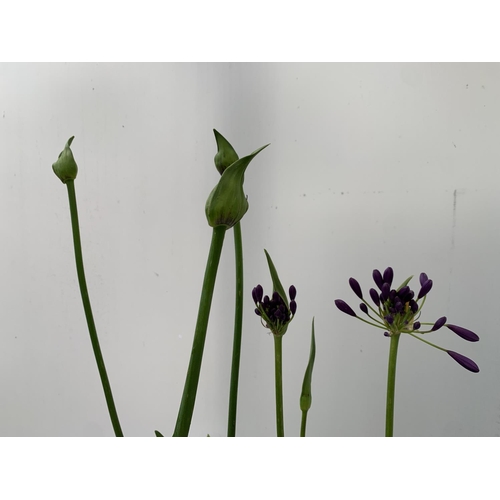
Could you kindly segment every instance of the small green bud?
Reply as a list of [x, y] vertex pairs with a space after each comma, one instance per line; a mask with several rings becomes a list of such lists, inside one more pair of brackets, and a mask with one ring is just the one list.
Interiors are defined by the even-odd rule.
[[236, 152], [232, 146], [218, 131], [213, 129], [215, 136], [218, 150], [214, 158], [215, 165], [221, 176], [227, 167], [228, 167], [238, 160], [239, 158]]
[[248, 202], [243, 190], [244, 176], [247, 167], [251, 161], [266, 145], [247, 156], [237, 160], [225, 169], [218, 183], [210, 194], [207, 200], [205, 209], [208, 222], [211, 227], [224, 226], [230, 228], [240, 221], [248, 209]]
[[312, 393], [311, 389], [312, 381], [312, 374], [314, 365], [316, 349], [315, 338], [314, 323], [314, 319], [313, 317], [312, 326], [310, 354], [308, 363], [304, 377], [300, 399], [300, 407], [301, 411], [306, 412], [309, 410], [312, 404]]
[[77, 175], [78, 169], [77, 165], [74, 159], [73, 154], [70, 148], [72, 142], [75, 136], [72, 136], [67, 142], [63, 151], [59, 155], [58, 159], [52, 166], [54, 172], [64, 184], [75, 179]]

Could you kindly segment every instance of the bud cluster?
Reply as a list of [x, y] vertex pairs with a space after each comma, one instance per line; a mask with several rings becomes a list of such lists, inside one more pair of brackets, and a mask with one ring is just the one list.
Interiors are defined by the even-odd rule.
[[[388, 267], [383, 274], [376, 269], [372, 272], [373, 279], [378, 289], [372, 288], [368, 292], [376, 308], [372, 307], [364, 298], [360, 285], [356, 279], [350, 278], [349, 283], [353, 291], [362, 302], [359, 306], [361, 311], [369, 317], [368, 321], [359, 317], [347, 303], [340, 299], [335, 300], [336, 307], [346, 314], [357, 318], [373, 326], [386, 330], [384, 335], [388, 337], [405, 333], [422, 340], [421, 335], [436, 331], [444, 326], [465, 340], [472, 342], [478, 341], [479, 337], [473, 332], [462, 327], [446, 323], [447, 317], [442, 317], [433, 323], [423, 323], [419, 321], [422, 309], [428, 294], [432, 288], [433, 283], [424, 272], [420, 274], [420, 289], [415, 299], [415, 292], [407, 285], [412, 280], [412, 275], [396, 289], [391, 289], [394, 274], [392, 268]], [[424, 342], [446, 352], [456, 361], [470, 371], [478, 372], [479, 368], [473, 361], [460, 354], [439, 347], [424, 340]], [[429, 330], [421, 330], [423, 324], [431, 326]]]
[[286, 332], [288, 325], [296, 314], [297, 306], [295, 299], [296, 295], [296, 289], [294, 285], [290, 286], [289, 291], [290, 302], [288, 306], [286, 298], [281, 297], [277, 291], [274, 291], [271, 298], [267, 295], [263, 297], [263, 289], [261, 285], [257, 285], [252, 291], [252, 296], [256, 306], [255, 313], [261, 317], [261, 321], [264, 327], [270, 329], [273, 334], [281, 336]]

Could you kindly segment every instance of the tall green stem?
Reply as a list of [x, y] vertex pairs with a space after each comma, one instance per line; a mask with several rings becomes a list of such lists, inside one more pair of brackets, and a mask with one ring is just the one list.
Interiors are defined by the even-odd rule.
[[195, 402], [201, 368], [204, 347], [209, 317], [216, 277], [227, 226], [215, 226], [213, 230], [211, 243], [204, 278], [193, 342], [192, 350], [183, 393], [173, 437], [187, 437], [189, 433]]
[[228, 422], [228, 429], [227, 433], [228, 437], [235, 437], [236, 431], [236, 425], [237, 403], [239, 374], [242, 334], [243, 302], [243, 255], [241, 225], [239, 221], [233, 228], [235, 251], [236, 279], [235, 310], [233, 347], [229, 399]]
[[277, 437], [284, 437], [284, 428], [283, 405], [282, 369], [282, 336], [273, 334], [275, 347], [275, 375], [276, 397], [276, 411], [277, 433]]
[[76, 265], [79, 284], [84, 310], [88, 326], [91, 341], [109, 412], [113, 427], [116, 437], [123, 437], [123, 435], [114, 402], [112, 393], [103, 358], [99, 343], [88, 292], [85, 276], [80, 236], [77, 207], [74, 181], [71, 180], [66, 183], [68, 191], [75, 255]]
[[307, 415], [308, 411], [306, 410], [304, 411], [302, 411], [301, 428], [300, 433], [300, 437], [306, 437], [306, 433]]
[[398, 345], [401, 334], [400, 333], [391, 335], [388, 369], [387, 395], [386, 410], [386, 437], [393, 437], [394, 415], [395, 383], [396, 377], [396, 363], [397, 359]]

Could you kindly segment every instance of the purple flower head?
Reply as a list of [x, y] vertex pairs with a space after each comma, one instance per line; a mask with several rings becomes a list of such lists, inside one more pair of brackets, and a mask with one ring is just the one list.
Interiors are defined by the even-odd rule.
[[432, 280], [428, 279], [422, 286], [418, 295], [417, 301], [418, 300], [419, 300], [425, 296], [431, 289], [433, 284]]
[[[479, 341], [479, 339], [478, 335], [473, 332], [469, 330], [456, 325], [446, 324], [445, 326], [459, 336], [464, 339], [471, 342], [475, 342]], [[445, 320], [446, 322], [446, 317]]]
[[373, 301], [377, 307], [380, 305], [380, 299], [378, 294], [376, 290], [372, 288], [369, 291], [371, 297]]
[[465, 356], [456, 352], [448, 350], [449, 351], [446, 351], [455, 361], [468, 370], [475, 373], [479, 372], [479, 368], [477, 364], [473, 361]]
[[351, 316], [356, 317], [356, 314], [348, 304], [344, 301], [340, 299], [335, 299], [335, 304], [339, 310]]
[[426, 281], [428, 281], [428, 277], [426, 273], [421, 273], [419, 279], [421, 287], [422, 286], [423, 286]]
[[283, 335], [286, 331], [288, 324], [296, 313], [297, 308], [297, 304], [294, 298], [296, 295], [296, 289], [292, 285], [289, 290], [290, 296], [293, 297], [288, 306], [278, 292], [274, 291], [271, 299], [267, 295], [262, 298], [263, 294], [263, 290], [261, 285], [257, 285], [252, 291], [252, 296], [257, 306], [255, 313], [261, 317], [261, 321], [263, 325], [271, 330], [273, 334], [279, 335]]
[[435, 323], [431, 329], [431, 331], [436, 331], [442, 327], [446, 322], [447, 318], [445, 317], [440, 317]]
[[361, 289], [359, 284], [356, 279], [355, 279], [351, 277], [349, 280], [349, 285], [350, 283], [351, 288], [358, 297], [358, 298], [363, 299], [363, 297]]
[[392, 284], [394, 273], [393, 274], [393, 269], [390, 267], [388, 267], [384, 272], [383, 277], [383, 281], [391, 286]]
[[374, 280], [379, 289], [382, 290], [382, 286], [384, 282], [383, 279], [383, 278], [379, 270], [375, 269], [372, 274]]

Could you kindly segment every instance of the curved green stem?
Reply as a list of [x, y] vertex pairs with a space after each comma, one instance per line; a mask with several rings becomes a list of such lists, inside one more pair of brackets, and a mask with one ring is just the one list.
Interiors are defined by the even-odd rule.
[[204, 278], [193, 342], [192, 350], [183, 393], [173, 436], [176, 437], [187, 437], [189, 432], [195, 403], [199, 379], [209, 317], [216, 277], [225, 235], [226, 231], [226, 226], [218, 226], [213, 228], [212, 238]]
[[276, 411], [277, 433], [277, 437], [284, 437], [284, 428], [283, 405], [282, 369], [282, 336], [273, 334], [275, 347], [275, 375], [276, 397]]
[[75, 189], [73, 180], [66, 182], [68, 191], [74, 246], [76, 265], [79, 284], [84, 310], [88, 326], [91, 341], [109, 412], [113, 427], [116, 437], [123, 437], [123, 435], [114, 402], [112, 393], [103, 358], [99, 343], [88, 292], [85, 276], [80, 236], [77, 207]]
[[242, 334], [243, 304], [243, 252], [241, 226], [239, 221], [233, 228], [235, 251], [236, 279], [235, 310], [233, 347], [229, 397], [228, 426], [227, 437], [235, 437], [236, 431], [236, 425], [237, 403], [239, 374]]
[[396, 374], [396, 363], [397, 359], [398, 345], [401, 334], [393, 334], [390, 339], [390, 348], [388, 368], [387, 396], [386, 409], [386, 437], [393, 437], [394, 413], [395, 384]]

